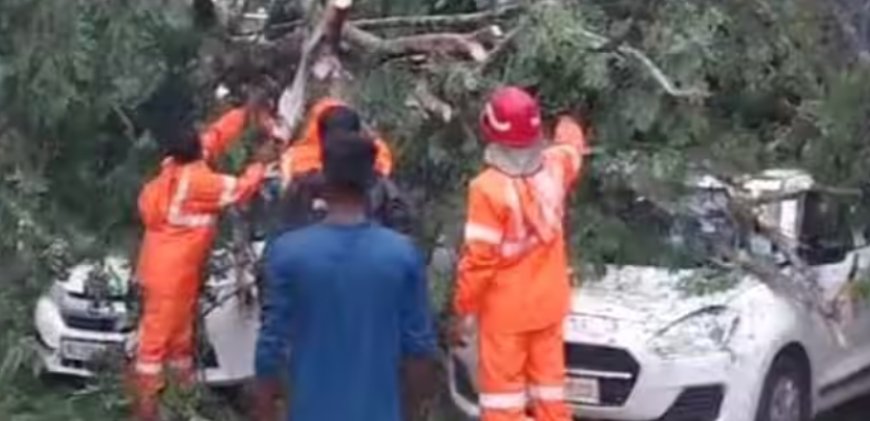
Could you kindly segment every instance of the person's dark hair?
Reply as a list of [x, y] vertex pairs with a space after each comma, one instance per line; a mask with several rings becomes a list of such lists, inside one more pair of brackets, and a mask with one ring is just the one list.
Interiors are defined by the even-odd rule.
[[323, 173], [326, 187], [331, 190], [342, 193], [364, 196], [371, 184], [375, 179], [375, 158], [376, 152], [374, 142], [371, 138], [359, 133], [343, 131], [330, 131], [323, 145]]
[[322, 140], [327, 139], [330, 131], [340, 131], [356, 133], [362, 131], [362, 123], [358, 114], [352, 109], [346, 106], [338, 106], [331, 107], [324, 111], [318, 121], [318, 132]]
[[202, 151], [199, 136], [199, 134], [192, 124], [180, 124], [179, 126], [167, 131], [164, 135], [162, 141], [162, 147], [164, 156], [172, 157], [176, 162], [183, 164], [192, 162], [202, 158]]

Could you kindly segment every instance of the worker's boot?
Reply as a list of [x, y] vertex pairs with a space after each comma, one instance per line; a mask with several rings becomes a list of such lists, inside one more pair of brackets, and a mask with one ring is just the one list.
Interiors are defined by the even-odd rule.
[[137, 373], [132, 365], [126, 369], [125, 384], [128, 394], [132, 397], [133, 405], [133, 419], [137, 421], [160, 421], [159, 410], [159, 398], [160, 392], [163, 387], [163, 380], [161, 374], [152, 375], [150, 374]]

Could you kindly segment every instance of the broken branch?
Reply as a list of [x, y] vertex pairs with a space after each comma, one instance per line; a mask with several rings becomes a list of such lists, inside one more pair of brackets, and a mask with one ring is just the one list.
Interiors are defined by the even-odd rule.
[[390, 39], [385, 39], [351, 25], [347, 25], [344, 32], [345, 39], [351, 43], [371, 53], [390, 56], [401, 56], [417, 54], [438, 54], [448, 56], [461, 56], [479, 62], [484, 61], [490, 56], [484, 45], [494, 39], [500, 38], [503, 34], [498, 26], [492, 26], [470, 33], [443, 33], [412, 35]]
[[337, 38], [339, 32], [344, 32], [342, 27], [348, 11], [352, 5], [352, 0], [334, 0], [323, 14], [321, 19], [305, 40], [303, 51], [292, 82], [289, 87], [283, 91], [279, 101], [278, 109], [279, 123], [278, 130], [276, 134], [280, 139], [288, 140], [302, 116], [306, 98], [307, 77], [311, 63], [315, 61], [315, 52], [324, 38], [330, 36], [331, 31], [333, 37]]

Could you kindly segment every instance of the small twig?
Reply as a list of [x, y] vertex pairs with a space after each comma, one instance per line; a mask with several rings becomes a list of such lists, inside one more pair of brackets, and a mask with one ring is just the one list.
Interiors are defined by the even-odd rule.
[[116, 104], [112, 106], [113, 112], [117, 115], [124, 125], [125, 129], [125, 133], [130, 140], [135, 140], [135, 127], [132, 121], [120, 107]]
[[482, 73], [486, 72], [499, 56], [511, 45], [518, 34], [526, 27], [526, 23], [522, 23], [505, 34], [499, 42], [490, 50], [489, 55], [486, 60], [479, 64], [477, 68], [477, 73]]

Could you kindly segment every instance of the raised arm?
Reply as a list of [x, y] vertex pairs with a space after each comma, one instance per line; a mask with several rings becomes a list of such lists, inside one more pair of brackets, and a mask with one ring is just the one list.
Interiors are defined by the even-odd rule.
[[247, 121], [248, 111], [247, 107], [237, 107], [225, 113], [215, 121], [209, 125], [207, 129], [200, 134], [200, 139], [203, 150], [203, 154], [206, 159], [213, 159], [218, 157], [225, 153], [236, 139], [240, 137], [245, 127]]
[[567, 116], [562, 116], [557, 120], [553, 138], [554, 144], [548, 149], [547, 153], [555, 157], [555, 159], [563, 168], [563, 173], [566, 179], [564, 185], [569, 188], [577, 179], [581, 171], [584, 158], [589, 152], [587, 141], [583, 131], [580, 125], [574, 118]]
[[[266, 171], [265, 163], [253, 163], [248, 166], [242, 175], [238, 177], [217, 173], [207, 169], [197, 171], [190, 179], [186, 194], [185, 207], [192, 212], [209, 214], [218, 212], [225, 207], [246, 202], [257, 192], [263, 181]], [[179, 189], [183, 191], [184, 185]]]
[[393, 168], [393, 160], [392, 153], [387, 144], [381, 138], [377, 138], [375, 142], [376, 150], [376, 158], [375, 163], [376, 169], [381, 175], [390, 176]]

